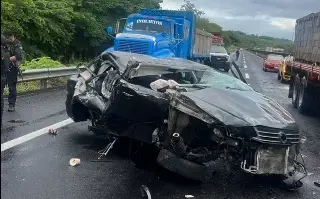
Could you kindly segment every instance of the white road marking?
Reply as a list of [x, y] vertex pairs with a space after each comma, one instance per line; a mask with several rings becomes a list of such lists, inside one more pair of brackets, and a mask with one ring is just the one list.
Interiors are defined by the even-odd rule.
[[49, 126], [36, 131], [32, 132], [28, 134], [17, 138], [1, 144], [1, 152], [2, 152], [16, 146], [28, 141], [42, 135], [46, 133], [48, 133], [49, 128], [52, 127], [56, 129], [63, 127], [72, 123], [73, 123], [73, 120], [70, 118], [55, 124]]
[[245, 73], [245, 77], [246, 79], [250, 79], [250, 77], [248, 73]]
[[247, 67], [247, 65], [244, 65], [245, 70]]
[[289, 90], [289, 86], [280, 86], [282, 87], [277, 87], [280, 89]]

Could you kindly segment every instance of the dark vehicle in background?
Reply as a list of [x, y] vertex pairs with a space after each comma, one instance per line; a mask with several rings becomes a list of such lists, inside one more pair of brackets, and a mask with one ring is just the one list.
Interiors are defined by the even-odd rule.
[[152, 147], [157, 151], [156, 158], [157, 164], [190, 179], [201, 180], [209, 175], [207, 164], [222, 159], [228, 165], [233, 165], [248, 173], [256, 175], [273, 175], [280, 176], [282, 181], [291, 188], [297, 188], [302, 186], [301, 179], [306, 176], [305, 168], [300, 158], [300, 132], [298, 126], [287, 111], [271, 99], [255, 91], [242, 81], [243, 77], [238, 72], [239, 68], [231, 67], [232, 72], [237, 78], [222, 73], [212, 68], [189, 60], [178, 58], [155, 59], [151, 56], [124, 52], [115, 51], [104, 53], [87, 66], [86, 70], [77, 75], [71, 76], [67, 83], [67, 91], [66, 108], [68, 116], [72, 118], [74, 122], [91, 121], [90, 131], [98, 135], [106, 136], [111, 142], [106, 151], [110, 149], [117, 140], [130, 139], [130, 144], [121, 144], [121, 148], [129, 148], [129, 157], [133, 160], [137, 160], [136, 155], [145, 150], [144, 146]]
[[265, 59], [264, 57], [263, 71], [267, 72], [270, 71], [274, 72], [278, 72], [282, 62], [284, 59], [285, 58], [281, 55], [273, 54], [269, 54]]
[[217, 69], [222, 69], [226, 72], [228, 72], [230, 69], [230, 57], [227, 52], [223, 45], [214, 45], [212, 47], [211, 45], [210, 57], [211, 67]]

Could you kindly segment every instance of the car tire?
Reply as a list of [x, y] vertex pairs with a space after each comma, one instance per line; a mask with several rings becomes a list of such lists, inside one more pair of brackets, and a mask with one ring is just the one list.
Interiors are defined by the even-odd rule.
[[265, 66], [263, 66], [263, 71], [266, 72], [267, 72], [267, 68], [266, 70]]
[[298, 75], [296, 75], [294, 79], [293, 85], [293, 89], [292, 104], [294, 108], [297, 108], [298, 107], [299, 91], [300, 83], [300, 79]]

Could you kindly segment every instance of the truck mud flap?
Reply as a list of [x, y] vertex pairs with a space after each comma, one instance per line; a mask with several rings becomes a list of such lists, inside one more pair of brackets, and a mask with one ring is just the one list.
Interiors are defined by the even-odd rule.
[[157, 163], [161, 166], [186, 178], [198, 181], [201, 181], [205, 179], [207, 172], [208, 171], [206, 166], [197, 164], [184, 159], [177, 156], [168, 150], [164, 149], [162, 149], [159, 153], [158, 157], [157, 158]]

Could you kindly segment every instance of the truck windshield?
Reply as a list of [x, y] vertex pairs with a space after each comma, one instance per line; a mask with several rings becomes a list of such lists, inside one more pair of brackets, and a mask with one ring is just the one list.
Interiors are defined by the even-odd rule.
[[226, 49], [222, 46], [212, 46], [211, 48], [211, 52], [214, 53], [227, 53]]
[[128, 19], [128, 21], [125, 26], [125, 30], [128, 31], [146, 31], [156, 33], [165, 33], [169, 34], [170, 32], [170, 26], [169, 22], [165, 21], [149, 19]]

